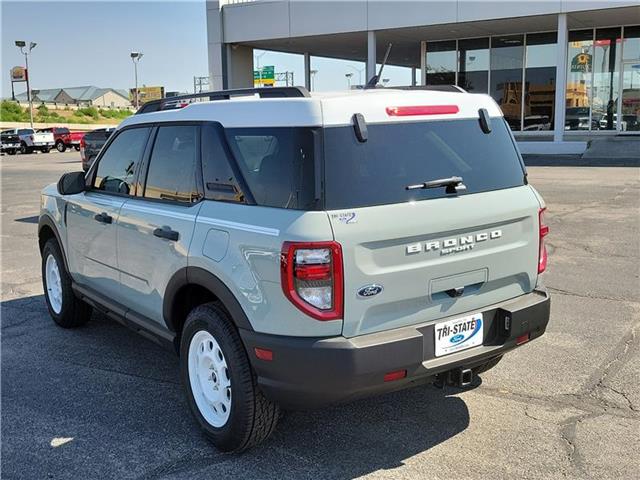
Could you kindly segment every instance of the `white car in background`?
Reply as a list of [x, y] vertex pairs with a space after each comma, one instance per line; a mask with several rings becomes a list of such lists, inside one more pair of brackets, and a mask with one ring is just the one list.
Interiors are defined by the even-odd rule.
[[12, 133], [18, 136], [20, 141], [20, 153], [25, 154], [31, 153], [35, 150], [39, 150], [43, 153], [48, 153], [54, 145], [54, 138], [52, 132], [36, 132], [30, 128], [23, 128], [21, 129], [15, 129], [6, 131], [2, 133]]

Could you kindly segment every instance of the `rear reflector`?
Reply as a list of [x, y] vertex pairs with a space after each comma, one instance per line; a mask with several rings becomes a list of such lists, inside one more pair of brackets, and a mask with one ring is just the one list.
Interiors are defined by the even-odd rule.
[[262, 348], [256, 347], [255, 346], [254, 350], [256, 357], [261, 360], [268, 361], [272, 361], [273, 359], [273, 352], [270, 350]]
[[426, 105], [424, 106], [406, 106], [386, 107], [386, 113], [390, 116], [405, 116], [428, 115], [457, 114], [459, 111], [458, 105]]
[[521, 345], [529, 341], [530, 339], [530, 334], [528, 333], [517, 337], [516, 341], [516, 345]]
[[390, 372], [384, 375], [384, 382], [388, 382], [397, 380], [405, 378], [407, 375], [407, 371], [405, 370], [400, 370], [396, 371]]

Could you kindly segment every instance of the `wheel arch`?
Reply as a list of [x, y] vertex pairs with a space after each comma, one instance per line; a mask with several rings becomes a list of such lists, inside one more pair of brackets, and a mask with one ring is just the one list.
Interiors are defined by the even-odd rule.
[[186, 317], [191, 309], [200, 304], [212, 301], [220, 304], [229, 314], [231, 320], [237, 328], [254, 331], [247, 316], [236, 297], [226, 285], [216, 276], [203, 268], [190, 266], [182, 268], [175, 273], [167, 284], [163, 302], [163, 315], [167, 328], [176, 334], [176, 339], [179, 339]]
[[41, 254], [47, 241], [52, 238], [55, 238], [58, 244], [63, 257], [65, 270], [69, 271], [65, 250], [57, 226], [51, 217], [45, 214], [40, 217], [38, 224], [38, 238], [39, 250]]

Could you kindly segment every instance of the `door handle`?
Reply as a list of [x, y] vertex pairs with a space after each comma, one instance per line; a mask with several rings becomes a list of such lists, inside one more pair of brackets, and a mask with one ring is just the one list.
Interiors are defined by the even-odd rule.
[[153, 235], [160, 238], [164, 238], [169, 240], [176, 241], [179, 239], [179, 232], [173, 230], [169, 227], [156, 228], [153, 232]]
[[113, 220], [114, 219], [105, 212], [103, 212], [95, 215], [94, 218], [98, 222], [107, 224], [111, 224]]

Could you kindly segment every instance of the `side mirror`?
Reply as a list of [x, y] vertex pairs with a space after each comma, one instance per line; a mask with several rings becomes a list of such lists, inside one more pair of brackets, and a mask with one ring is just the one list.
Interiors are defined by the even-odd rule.
[[62, 195], [70, 195], [80, 193], [86, 190], [85, 173], [81, 171], [82, 172], [73, 172], [64, 174], [60, 179], [57, 184], [57, 188], [58, 192]]

